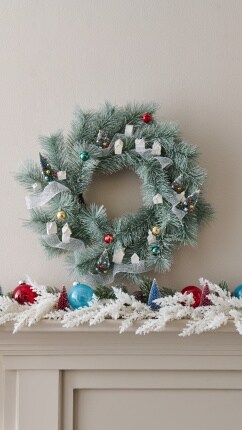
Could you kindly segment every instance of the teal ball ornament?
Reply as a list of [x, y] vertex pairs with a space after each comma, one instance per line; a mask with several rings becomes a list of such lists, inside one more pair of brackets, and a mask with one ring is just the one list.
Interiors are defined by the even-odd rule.
[[153, 245], [151, 249], [152, 254], [155, 256], [161, 255], [160, 254], [161, 251], [159, 246], [157, 245]]
[[242, 299], [242, 284], [241, 284], [237, 286], [232, 293], [232, 297], [233, 296], [239, 299]]
[[80, 153], [80, 157], [82, 161], [87, 161], [89, 158], [89, 153], [86, 151], [84, 151]]
[[94, 294], [94, 290], [89, 286], [88, 285], [75, 282], [69, 292], [68, 297], [70, 305], [72, 309], [76, 309], [89, 306], [89, 303], [92, 299]]

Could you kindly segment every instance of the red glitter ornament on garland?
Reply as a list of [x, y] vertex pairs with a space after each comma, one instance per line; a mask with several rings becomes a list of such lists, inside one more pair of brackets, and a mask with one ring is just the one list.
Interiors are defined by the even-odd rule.
[[105, 234], [103, 239], [105, 243], [112, 243], [114, 238], [113, 239], [113, 235], [110, 233], [106, 233], [108, 234]]
[[26, 282], [21, 282], [14, 290], [12, 294], [12, 298], [16, 300], [19, 304], [24, 304], [28, 303], [32, 304], [34, 303], [37, 296], [37, 293], [34, 291], [33, 290], [31, 285], [24, 283]]
[[201, 297], [202, 293], [201, 289], [195, 286], [188, 286], [184, 288], [181, 291], [182, 294], [187, 294], [191, 293], [193, 296], [194, 302], [191, 306], [195, 308], [199, 306], [200, 304]]
[[142, 118], [143, 122], [148, 124], [149, 123], [152, 121], [152, 116], [149, 112], [145, 112], [142, 116]]

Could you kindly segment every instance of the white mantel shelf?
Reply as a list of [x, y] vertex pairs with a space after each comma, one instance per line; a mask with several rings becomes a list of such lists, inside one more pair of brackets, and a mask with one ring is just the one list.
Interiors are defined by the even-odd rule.
[[[218, 430], [231, 428], [240, 428], [240, 408], [242, 401], [242, 338], [231, 323], [218, 331], [183, 338], [178, 336], [184, 326], [184, 321], [170, 323], [164, 332], [150, 334], [143, 336], [135, 335], [136, 326], [131, 327], [127, 333], [119, 334], [119, 321], [106, 320], [103, 324], [89, 327], [88, 325], [65, 330], [57, 321], [43, 321], [30, 328], [25, 328], [14, 335], [12, 323], [0, 328], [0, 353], [4, 378], [4, 400], [3, 405], [4, 419], [3, 430], [68, 430], [123, 429], [142, 430], [151, 424], [160, 429], [161, 415], [165, 430], [189, 430], [185, 412], [188, 404], [192, 405], [190, 413], [192, 420], [197, 418], [199, 412], [213, 403], [213, 411], [206, 416], [192, 428]], [[147, 401], [153, 411], [152, 422], [147, 419]], [[172, 413], [173, 403], [180, 413]], [[119, 404], [124, 405], [125, 413], [120, 411]], [[45, 411], [37, 421], [36, 418], [41, 411]], [[139, 415], [134, 411], [139, 408]]]

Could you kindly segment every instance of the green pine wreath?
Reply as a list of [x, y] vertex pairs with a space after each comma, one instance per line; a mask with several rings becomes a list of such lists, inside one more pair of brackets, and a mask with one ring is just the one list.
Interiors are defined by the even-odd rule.
[[[32, 161], [26, 161], [15, 177], [30, 193], [26, 200], [31, 214], [27, 224], [40, 234], [42, 244], [50, 255], [66, 254], [70, 266], [77, 277], [88, 276], [92, 285], [111, 283], [118, 272], [134, 278], [147, 270], [166, 271], [171, 267], [173, 250], [183, 245], [195, 245], [197, 241], [198, 229], [201, 223], [210, 219], [213, 211], [210, 205], [204, 200], [201, 190], [206, 174], [204, 170], [196, 164], [198, 152], [196, 147], [182, 140], [177, 124], [156, 122], [155, 117], [156, 106], [152, 104], [129, 104], [123, 107], [117, 107], [106, 103], [103, 108], [97, 111], [78, 111], [74, 120], [70, 134], [65, 139], [62, 132], [41, 138], [40, 166]], [[86, 205], [85, 194], [91, 184], [94, 173], [110, 175], [127, 168], [136, 173], [142, 182], [143, 206], [135, 213], [127, 214], [110, 221], [104, 207], [94, 204]]]

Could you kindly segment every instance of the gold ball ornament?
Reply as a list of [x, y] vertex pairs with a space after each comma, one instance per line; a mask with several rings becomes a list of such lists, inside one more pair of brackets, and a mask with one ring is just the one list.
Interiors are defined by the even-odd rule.
[[160, 227], [156, 226], [152, 227], [152, 231], [151, 229], [153, 235], [156, 236], [158, 236], [159, 235], [161, 231]]
[[48, 175], [52, 174], [51, 173], [51, 170], [48, 169], [44, 172]]
[[56, 217], [59, 221], [62, 221], [66, 219], [67, 215], [63, 210], [61, 210], [57, 212]]

